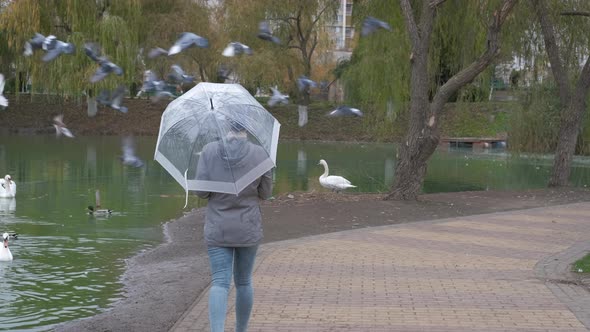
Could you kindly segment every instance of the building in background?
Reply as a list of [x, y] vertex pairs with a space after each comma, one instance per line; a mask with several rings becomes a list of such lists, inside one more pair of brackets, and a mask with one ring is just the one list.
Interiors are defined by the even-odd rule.
[[351, 57], [353, 45], [353, 41], [355, 30], [352, 24], [352, 18], [353, 0], [340, 0], [340, 7], [336, 17], [336, 21], [327, 26], [328, 30], [333, 37], [334, 43], [334, 47], [333, 52], [334, 60], [347, 59]]
[[[351, 58], [354, 42], [355, 30], [352, 21], [353, 0], [339, 0], [340, 6], [334, 23], [327, 25], [327, 30], [328, 30], [333, 39], [333, 48], [331, 52], [332, 59], [336, 62], [343, 60], [347, 60]], [[328, 96], [328, 100], [340, 102], [343, 100], [344, 96], [343, 85], [337, 81], [329, 85]]]

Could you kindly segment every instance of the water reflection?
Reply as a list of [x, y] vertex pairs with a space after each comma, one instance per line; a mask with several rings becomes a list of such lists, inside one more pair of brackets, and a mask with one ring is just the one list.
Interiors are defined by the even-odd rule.
[[393, 158], [387, 158], [384, 163], [384, 184], [385, 186], [389, 186], [393, 183], [394, 173], [395, 164]]
[[91, 171], [93, 175], [94, 174], [96, 173], [97, 166], [97, 162], [96, 147], [92, 144], [88, 144], [86, 147], [86, 163], [87, 171]]
[[297, 158], [297, 175], [300, 176], [305, 176], [307, 173], [307, 157], [306, 153], [304, 149], [298, 149]]
[[14, 198], [0, 198], [0, 215], [3, 214], [15, 213], [16, 209], [16, 198], [12, 197]]

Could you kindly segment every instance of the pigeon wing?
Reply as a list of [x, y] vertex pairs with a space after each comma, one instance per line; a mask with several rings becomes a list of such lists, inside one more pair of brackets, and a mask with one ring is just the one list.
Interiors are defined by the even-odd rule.
[[60, 55], [61, 55], [62, 51], [63, 50], [58, 47], [56, 47], [46, 52], [46, 54], [42, 57], [42, 61], [47, 62], [51, 61], [55, 59]]
[[222, 55], [228, 57], [232, 57], [236, 55], [236, 49], [232, 42], [223, 50]]
[[75, 52], [75, 45], [72, 43], [68, 43], [60, 41], [59, 40], [58, 47], [62, 53], [69, 54], [74, 54]]
[[107, 90], [102, 90], [99, 94], [96, 99], [97, 102], [103, 105], [111, 105], [112, 101], [110, 96], [110, 92]]
[[91, 78], [90, 77], [90, 82], [93, 83], [95, 83], [103, 79], [107, 76], [108, 73], [104, 71], [100, 66]]
[[100, 61], [99, 56], [99, 54], [97, 50], [97, 46], [94, 44], [90, 43], [86, 43], [84, 47], [85, 54], [93, 60], [93, 61], [98, 62]]
[[60, 115], [56, 115], [53, 119], [54, 123], [57, 125], [64, 126], [63, 119], [63, 114], [58, 114]]
[[111, 101], [111, 105], [113, 108], [121, 110], [121, 105], [126, 92], [125, 86], [121, 85], [113, 92], [112, 100]]
[[64, 127], [60, 127], [60, 130], [63, 135], [70, 138], [74, 138], [74, 136], [70, 130], [68, 128]]
[[367, 36], [373, 32], [375, 31], [375, 27], [370, 23], [369, 18], [366, 18], [362, 25], [361, 36], [365, 37], [366, 36]]
[[29, 42], [35, 50], [36, 49], [42, 48], [42, 46], [46, 38], [44, 35], [37, 33], [36, 33], [33, 38], [30, 39]]
[[123, 75], [123, 69], [117, 65], [113, 63], [109, 64], [111, 65], [112, 70], [115, 74], [119, 76]]
[[57, 39], [55, 36], [51, 35], [46, 38], [45, 39], [42, 44], [42, 48], [47, 51], [55, 49], [57, 45]]
[[180, 66], [176, 65], [172, 65], [171, 68], [172, 70], [170, 74], [169, 73], [169, 78], [173, 81], [178, 82], [182, 82], [183, 80], [184, 72]]
[[269, 23], [266, 21], [261, 21], [259, 24], [259, 32], [265, 34], [271, 35], [272, 34], [269, 27]]
[[168, 53], [169, 52], [159, 47], [157, 47], [151, 49], [148, 54], [148, 58], [152, 59]]

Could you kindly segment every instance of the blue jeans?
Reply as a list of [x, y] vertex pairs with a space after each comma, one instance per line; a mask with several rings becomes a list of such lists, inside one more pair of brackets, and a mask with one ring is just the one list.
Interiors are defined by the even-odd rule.
[[253, 304], [252, 273], [258, 246], [251, 247], [208, 247], [208, 252], [212, 276], [212, 284], [209, 294], [209, 317], [211, 332], [223, 332], [226, 317], [228, 296], [233, 269], [234, 282], [236, 287], [236, 301], [235, 305], [236, 315], [236, 332], [246, 332]]

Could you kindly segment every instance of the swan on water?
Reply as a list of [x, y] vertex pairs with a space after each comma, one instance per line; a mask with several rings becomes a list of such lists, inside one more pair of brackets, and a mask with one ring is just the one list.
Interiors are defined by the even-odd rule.
[[323, 165], [324, 169], [324, 173], [319, 177], [319, 181], [322, 186], [336, 192], [340, 192], [348, 188], [354, 188], [357, 186], [352, 185], [350, 181], [340, 176], [333, 176], [335, 175], [330, 176], [328, 175], [329, 171], [328, 165], [326, 161], [322, 159], [317, 165]]
[[3, 233], [3, 244], [1, 248], [0, 246], [0, 261], [12, 261], [13, 257], [8, 246], [8, 242], [10, 235], [7, 233]]
[[13, 197], [15, 197], [16, 191], [16, 185], [14, 181], [12, 179], [10, 175], [6, 175], [3, 179], [0, 179], [0, 197], [8, 198]]

